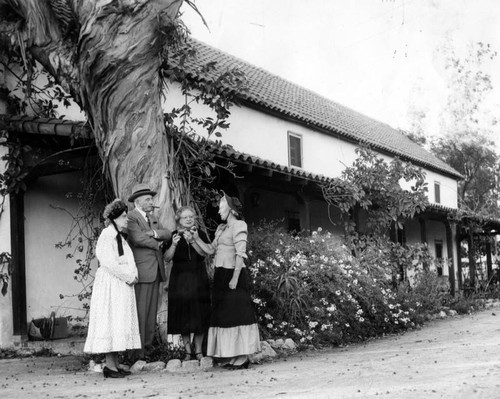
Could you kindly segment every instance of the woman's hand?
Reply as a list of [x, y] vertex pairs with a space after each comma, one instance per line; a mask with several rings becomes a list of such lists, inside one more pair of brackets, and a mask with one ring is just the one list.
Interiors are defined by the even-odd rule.
[[186, 230], [183, 234], [184, 237], [187, 242], [191, 244], [193, 243], [193, 236], [191, 232], [192, 231]]
[[172, 241], [173, 245], [177, 245], [180, 240], [181, 237], [180, 234], [176, 233], [172, 235]]
[[238, 282], [238, 278], [236, 277], [234, 277], [230, 280], [229, 284], [229, 288], [233, 290], [234, 289], [236, 288]]
[[192, 226], [194, 227], [191, 227], [190, 231], [192, 235], [194, 241], [196, 241], [199, 237], [199, 235], [198, 230], [196, 226]]
[[128, 285], [131, 286], [135, 285], [138, 281], [138, 277], [135, 277], [133, 281], [131, 282], [127, 282]]

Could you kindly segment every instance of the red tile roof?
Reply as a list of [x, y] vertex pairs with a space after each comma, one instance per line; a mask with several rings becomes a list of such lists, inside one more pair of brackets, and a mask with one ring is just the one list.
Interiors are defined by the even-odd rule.
[[195, 77], [208, 80], [216, 78], [216, 71], [205, 74], [199, 74], [199, 68], [209, 62], [217, 62], [218, 71], [224, 71], [237, 66], [244, 73], [248, 81], [248, 91], [240, 95], [246, 102], [272, 112], [278, 113], [285, 117], [332, 135], [338, 136], [353, 142], [366, 144], [375, 149], [394, 155], [418, 165], [439, 171], [456, 178], [462, 178], [461, 174], [397, 130], [384, 123], [380, 122], [317, 94], [312, 91], [270, 73], [243, 60], [196, 40], [192, 39], [197, 52], [197, 57], [187, 62], [186, 69]]

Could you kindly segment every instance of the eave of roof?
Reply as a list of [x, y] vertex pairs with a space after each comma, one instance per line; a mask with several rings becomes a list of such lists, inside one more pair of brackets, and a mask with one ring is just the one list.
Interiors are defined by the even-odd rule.
[[[185, 69], [194, 78], [205, 80], [212, 80], [216, 78], [216, 74], [222, 71], [237, 67], [244, 73], [248, 82], [248, 90], [240, 94], [241, 99], [263, 110], [281, 115], [285, 118], [291, 119], [310, 128], [315, 128], [325, 133], [346, 139], [355, 143], [366, 144], [376, 149], [396, 156], [420, 166], [435, 170], [457, 179], [464, 178], [461, 174], [419, 145], [412, 141], [399, 131], [386, 124], [368, 117], [360, 113], [321, 96], [311, 91], [268, 72], [247, 62], [194, 39], [191, 39], [197, 51], [197, 57], [188, 60]], [[199, 69], [208, 62], [216, 62], [219, 70], [201, 74]]]
[[25, 133], [56, 136], [89, 139], [93, 139], [93, 135], [89, 126], [86, 122], [80, 122], [67, 120], [42, 118], [25, 116], [10, 116], [6, 121], [8, 129], [12, 131], [16, 131]]

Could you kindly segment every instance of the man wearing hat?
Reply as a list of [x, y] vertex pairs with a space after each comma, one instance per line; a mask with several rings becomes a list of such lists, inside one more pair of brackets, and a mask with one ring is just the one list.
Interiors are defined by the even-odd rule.
[[154, 336], [157, 313], [159, 289], [160, 282], [165, 281], [166, 276], [161, 245], [163, 241], [170, 239], [171, 231], [161, 228], [157, 219], [153, 213], [153, 197], [157, 194], [146, 184], [137, 184], [133, 189], [128, 201], [134, 203], [135, 209], [128, 213], [128, 241], [132, 249], [138, 272], [138, 282], [135, 286], [137, 309], [142, 346], [142, 350], [135, 355], [139, 358], [143, 358], [152, 345]]

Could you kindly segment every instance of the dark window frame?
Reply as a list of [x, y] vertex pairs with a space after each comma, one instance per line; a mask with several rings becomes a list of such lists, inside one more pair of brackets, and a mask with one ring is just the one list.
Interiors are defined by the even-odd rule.
[[434, 202], [437, 204], [441, 204], [441, 189], [440, 191], [441, 186], [440, 182], [436, 181], [434, 181]]
[[[303, 138], [301, 134], [294, 133], [290, 131], [288, 131], [287, 136], [288, 158], [288, 163], [290, 167], [294, 167], [301, 168], [303, 167]], [[291, 138], [297, 139], [299, 143], [299, 156], [298, 163], [300, 164], [293, 164], [292, 162], [293, 160], [292, 153]]]

